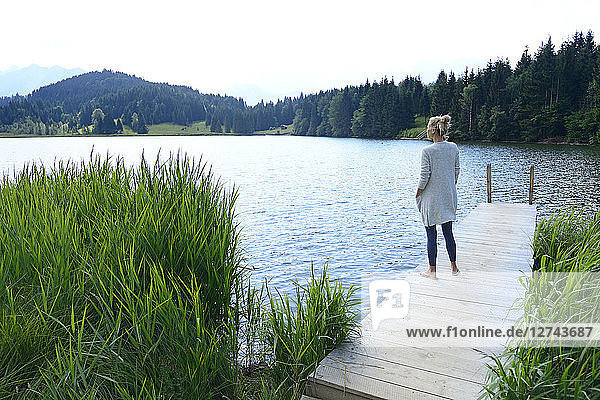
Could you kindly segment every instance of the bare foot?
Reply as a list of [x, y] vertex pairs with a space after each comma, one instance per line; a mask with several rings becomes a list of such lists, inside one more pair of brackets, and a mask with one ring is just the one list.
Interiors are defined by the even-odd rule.
[[460, 274], [460, 271], [457, 266], [455, 262], [452, 262], [451, 265], [451, 272], [453, 276]]
[[428, 271], [424, 271], [420, 272], [420, 275], [427, 278], [433, 279], [437, 279], [436, 275], [436, 271], [431, 269], [426, 270]]

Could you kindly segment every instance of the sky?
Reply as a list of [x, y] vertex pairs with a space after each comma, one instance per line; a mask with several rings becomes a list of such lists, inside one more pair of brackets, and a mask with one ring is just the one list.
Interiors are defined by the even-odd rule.
[[236, 94], [230, 92], [250, 88], [278, 95], [315, 91], [392, 77], [397, 81], [408, 75], [420, 75], [425, 82], [433, 81], [441, 69], [462, 73], [467, 66], [477, 69], [491, 59], [508, 58], [514, 66], [527, 45], [534, 52], [550, 35], [556, 46], [577, 31], [600, 33], [600, 2], [588, 0], [553, 1], [509, 0], [486, 5], [484, 1], [355, 1], [308, 0], [298, 1], [272, 0], [152, 1], [107, 0], [99, 1], [73, 0], [36, 1], [26, 0], [3, 0], [1, 7], [3, 17], [0, 29], [0, 70], [33, 64], [90, 70], [113, 69], [154, 81], [188, 85], [206, 93]]

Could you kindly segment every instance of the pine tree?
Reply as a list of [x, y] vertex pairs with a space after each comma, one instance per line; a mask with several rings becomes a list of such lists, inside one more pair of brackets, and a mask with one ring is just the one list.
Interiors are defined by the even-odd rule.
[[332, 129], [332, 135], [338, 137], [347, 137], [351, 135], [352, 117], [354, 112], [348, 88], [347, 88], [337, 93], [332, 97], [327, 118]]
[[450, 93], [448, 85], [448, 79], [446, 73], [442, 70], [438, 75], [437, 81], [433, 84], [433, 88], [431, 100], [431, 115], [440, 115], [447, 114], [450, 110]]
[[114, 120], [110, 114], [106, 114], [103, 120], [101, 133], [106, 134], [112, 134], [116, 132], [116, 125], [114, 121]]
[[147, 134], [148, 132], [148, 128], [146, 124], [146, 120], [145, 119], [144, 114], [140, 113], [138, 116], [139, 120], [138, 121], [138, 128], [137, 133], [143, 134]]
[[92, 133], [95, 134], [99, 134], [104, 133], [103, 130], [105, 116], [103, 111], [99, 108], [98, 108], [93, 111], [93, 112], [91, 116], [92, 125], [93, 125], [92, 129]]
[[123, 125], [122, 120], [120, 117], [118, 120], [117, 118], [116, 128], [116, 132], [119, 133], [123, 133]]

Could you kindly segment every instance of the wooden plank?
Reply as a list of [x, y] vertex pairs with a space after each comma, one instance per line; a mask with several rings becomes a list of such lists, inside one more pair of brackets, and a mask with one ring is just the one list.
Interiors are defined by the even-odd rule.
[[[359, 361], [355, 364], [350, 361], [346, 361], [342, 364], [330, 358], [325, 358], [316, 371], [316, 376], [325, 379], [333, 373], [343, 372], [346, 377], [363, 376], [376, 380], [380, 384], [386, 384], [386, 396], [393, 396], [397, 393], [401, 393], [403, 389], [412, 392], [419, 392], [426, 395], [449, 399], [475, 398], [481, 390], [481, 384], [470, 381], [439, 374], [391, 363], [383, 360], [377, 360], [377, 364], [366, 363]], [[367, 395], [380, 396], [380, 392], [374, 386], [359, 389]], [[345, 383], [347, 389], [354, 387], [352, 379], [347, 379]]]
[[[436, 373], [441, 367], [446, 374], [471, 380], [482, 384], [489, 369], [488, 365], [494, 364], [489, 354], [497, 354], [503, 351], [504, 346], [490, 346], [483, 349], [464, 347], [435, 346], [407, 344], [387, 335], [374, 335], [367, 337], [362, 337], [352, 342], [353, 348], [341, 347], [344, 357], [346, 353], [361, 353], [373, 358], [384, 358], [392, 362], [398, 362], [416, 369], [427, 369]], [[373, 360], [373, 364], [377, 364], [377, 360]]]
[[[469, 365], [476, 363], [485, 368], [484, 362], [490, 359], [487, 354], [494, 351], [501, 351], [502, 347], [495, 348], [491, 347], [487, 348], [485, 352], [475, 348], [460, 348], [444, 346], [430, 347], [432, 346], [416, 346], [403, 343], [395, 338], [388, 335], [380, 335], [378, 336], [372, 335], [368, 337], [363, 336], [354, 340], [350, 343], [345, 343], [340, 346], [340, 351], [350, 351], [358, 352], [358, 349], [365, 350], [373, 349], [377, 351], [384, 351], [397, 349], [400, 351], [405, 348], [418, 350], [430, 357], [446, 358], [459, 361]], [[418, 363], [414, 365], [422, 365]]]
[[[420, 284], [413, 284], [411, 287], [411, 294], [416, 294], [435, 297], [440, 297], [479, 304], [494, 305], [504, 307], [510, 307], [514, 299], [522, 297], [524, 290], [511, 286], [504, 286], [500, 285], [496, 287], [489, 285], [484, 286], [468, 285], [459, 285], [450, 283], [444, 286], [441, 275], [437, 280], [433, 280]], [[469, 279], [469, 274], [474, 271], [467, 271], [461, 274], [463, 279]], [[423, 280], [428, 278], [419, 277]]]
[[503, 318], [511, 309], [511, 305], [499, 302], [491, 302], [486, 299], [480, 300], [453, 298], [450, 302], [443, 296], [432, 296], [431, 292], [412, 289], [409, 302], [409, 306], [417, 304], [426, 305], [441, 310], [472, 313], [473, 314], [494, 316], [498, 318]]
[[[517, 230], [503, 229], [494, 225], [490, 228], [486, 227], [490, 224], [486, 224], [485, 226], [479, 227], [473, 227], [473, 229], [465, 230], [455, 232], [455, 236], [461, 238], [461, 237], [465, 239], [472, 238], [476, 240], [478, 238], [484, 239], [498, 246], [507, 243], [517, 244], [525, 242], [525, 245], [529, 246], [530, 240], [523, 241], [523, 238], [530, 239], [526, 237], [530, 234], [527, 232]], [[443, 233], [437, 236], [443, 236]]]
[[[512, 312], [505, 317], [501, 317], [494, 315], [486, 315], [483, 311], [475, 313], [457, 309], [459, 308], [449, 309], [444, 309], [427, 305], [410, 303], [408, 315], [402, 319], [398, 319], [400, 326], [408, 324], [412, 326], [416, 325], [420, 325], [424, 327], [435, 326], [439, 324], [459, 325], [465, 325], [478, 322], [482, 325], [499, 323], [504, 320], [510, 321], [514, 321], [518, 318], [519, 314]], [[458, 302], [451, 300], [446, 301], [451, 304], [451, 308], [453, 303], [458, 305]], [[438, 315], [438, 310], [444, 310], [443, 316]], [[395, 326], [391, 320], [390, 320], [389, 327]]]
[[[476, 220], [484, 222], [491, 220], [499, 220], [503, 218], [508, 219], [523, 219], [535, 217], [536, 212], [535, 207], [527, 208], [528, 209], [507, 208], [506, 205], [497, 204], [491, 207], [478, 207], [470, 213], [462, 220], [456, 223], [458, 225]], [[486, 219], [482, 220], [481, 216], [486, 216]]]
[[[489, 271], [489, 275], [495, 274], [503, 270], [511, 270], [515, 272], [529, 272], [532, 262], [528, 261], [523, 261], [519, 262], [513, 261], [507, 258], [501, 258], [477, 256], [471, 256], [459, 253], [456, 260], [458, 266], [461, 270], [479, 272], [484, 272]], [[447, 257], [438, 255], [437, 266], [437, 272], [445, 276], [450, 276], [450, 263]], [[429, 267], [428, 262], [419, 265], [415, 271], [422, 271]], [[488, 278], [495, 279], [491, 276], [482, 280], [486, 283]]]
[[[463, 253], [466, 251], [484, 255], [492, 253], [496, 253], [500, 255], [519, 257], [528, 257], [531, 253], [531, 246], [529, 242], [503, 241], [485, 237], [480, 235], [475, 235], [471, 238], [467, 238], [454, 234], [457, 249], [457, 253]], [[440, 251], [446, 252], [446, 247], [444, 238], [438, 236], [437, 246], [439, 254]], [[426, 241], [424, 237], [423, 243], [419, 243], [422, 248], [426, 249]]]
[[479, 360], [470, 360], [460, 359], [460, 364], [457, 364], [455, 359], [447, 354], [443, 353], [427, 351], [415, 348], [399, 347], [390, 347], [383, 350], [373, 347], [362, 346], [340, 351], [333, 351], [329, 360], [352, 367], [364, 365], [375, 365], [381, 368], [388, 366], [392, 369], [399, 367], [408, 367], [450, 378], [481, 384], [485, 381], [486, 368], [482, 366]]
[[[371, 330], [371, 324], [370, 319], [364, 319], [362, 326], [362, 336], [391, 337], [403, 338], [409, 343], [417, 343], [421, 346], [437, 347], [446, 345], [449, 342], [443, 338], [415, 338], [411, 339], [406, 336], [406, 328], [416, 328], [420, 329], [429, 328], [440, 328], [444, 333], [447, 326], [476, 329], [479, 325], [491, 328], [506, 327], [516, 324], [516, 312], [506, 318], [501, 318], [489, 316], [464, 313], [460, 314], [432, 312], [426, 314], [422, 312], [415, 311], [416, 307], [412, 307], [412, 311], [409, 311], [409, 315], [401, 319], [387, 319], [382, 321], [376, 331]], [[505, 344], [507, 340], [506, 338], [489, 338], [485, 339], [479, 339], [479, 343], [486, 342], [486, 347], [495, 346], [501, 346]], [[468, 338], [464, 338], [451, 341], [461, 348], [473, 346], [473, 340], [469, 341]]]
[[[467, 268], [467, 270], [472, 269], [478, 271], [489, 271], [491, 275], [504, 270], [518, 272], [529, 272], [534, 260], [524, 259], [517, 261], [506, 256], [497, 257], [496, 255], [487, 255], [469, 254], [462, 251], [457, 251], [456, 263], [461, 270]], [[450, 265], [449, 258], [444, 254], [438, 254], [436, 263], [439, 271], [450, 271]], [[425, 262], [419, 265], [422, 269], [427, 269], [429, 263]]]
[[[458, 264], [461, 269], [461, 273], [457, 276], [451, 275], [449, 262], [444, 262], [436, 267], [436, 273], [437, 280], [422, 277], [419, 272], [428, 267], [425, 265], [406, 274], [406, 280], [417, 287], [433, 287], [442, 289], [446, 288], [460, 290], [473, 290], [477, 293], [490, 294], [484, 291], [492, 287], [504, 287], [508, 289], [512, 289], [521, 290], [520, 277], [526, 277], [525, 272], [520, 270], [511, 268], [506, 264], [498, 264], [497, 268], [491, 268], [487, 270], [476, 264], [462, 263]], [[498, 278], [504, 271], [509, 275], [505, 281], [502, 281]]]
[[[516, 248], [529, 248], [533, 237], [526, 232], [510, 231], [508, 230], [498, 229], [488, 232], [484, 230], [487, 228], [481, 228], [481, 231], [476, 230], [459, 232], [454, 232], [455, 239], [459, 239], [465, 242], [476, 244], [492, 245], [507, 250], [509, 249], [503, 247], [506, 245], [512, 245], [519, 246]], [[443, 238], [443, 234], [438, 234], [438, 238]]]
[[502, 319], [512, 314], [510, 306], [504, 305], [491, 304], [468, 301], [457, 299], [450, 301], [444, 298], [431, 296], [428, 294], [424, 294], [417, 292], [412, 292], [409, 305], [409, 313], [411, 306], [416, 305], [428, 306], [440, 311], [451, 312], [459, 311], [461, 313], [466, 313], [474, 315], [478, 315], [492, 317], [496, 319]]
[[461, 365], [453, 365], [470, 371], [474, 369], [486, 368], [482, 363], [486, 358], [483, 354], [476, 350], [472, 349], [441, 347], [435, 348], [431, 347], [406, 345], [388, 337], [383, 336], [379, 337], [371, 336], [365, 340], [360, 339], [350, 343], [345, 343], [331, 353], [332, 355], [339, 354], [346, 352], [352, 352], [376, 358], [385, 358], [391, 361], [399, 362], [408, 365], [417, 365], [430, 367], [433, 372], [437, 371], [437, 368], [446, 368], [445, 371], [447, 373], [448, 360], [460, 361]]
[[[470, 256], [490, 257], [492, 256], [499, 259], [507, 261], [524, 261], [528, 262], [532, 260], [531, 255], [531, 250], [528, 248], [516, 248], [512, 251], [508, 251], [502, 248], [488, 245], [484, 243], [476, 243], [463, 241], [459, 238], [456, 239], [457, 251], [457, 258], [466, 255]], [[443, 260], [447, 259], [447, 254], [445, 246], [445, 243], [438, 243], [438, 259]]]
[[[528, 243], [519, 243], [512, 241], [506, 241], [502, 242], [480, 236], [478, 236], [471, 238], [465, 238], [455, 234], [455, 240], [458, 251], [465, 250], [474, 251], [483, 254], [494, 252], [501, 254], [520, 256], [525, 256], [531, 253], [531, 245]], [[438, 249], [445, 250], [445, 242], [443, 238], [438, 238]], [[425, 247], [426, 243], [425, 241], [421, 244]]]
[[[513, 263], [517, 265], [526, 265], [532, 261], [531, 252], [508, 253], [494, 249], [486, 250], [471, 246], [466, 248], [459, 243], [457, 243], [457, 261], [466, 261], [482, 259], [489, 260], [496, 260], [508, 263]], [[438, 249], [437, 262], [449, 262], [449, 259], [445, 249], [438, 245]], [[426, 259], [421, 263], [426, 265], [429, 261]]]
[[441, 285], [435, 286], [441, 279], [436, 281], [426, 282], [428, 284], [410, 288], [412, 293], [435, 297], [457, 300], [479, 304], [492, 305], [510, 307], [514, 299], [521, 297], [523, 292], [516, 289], [505, 289], [500, 291], [496, 290], [488, 290], [484, 287], [478, 287], [468, 286], [460, 287], [453, 285], [450, 287], [441, 287]]
[[314, 375], [310, 377], [308, 392], [311, 395], [323, 400], [432, 400], [449, 399], [451, 398], [437, 396], [426, 392], [390, 382], [374, 377], [367, 375], [350, 371], [346, 371], [342, 368], [332, 367], [328, 365], [319, 365]]
[[[491, 234], [487, 236], [483, 233], [474, 232], [468, 236], [463, 234], [455, 234], [455, 240], [457, 243], [463, 242], [471, 245], [482, 246], [484, 249], [489, 248], [497, 248], [502, 251], [523, 253], [523, 250], [527, 250], [531, 248], [529, 241], [517, 241], [506, 237], [512, 235], [517, 237], [517, 233], [511, 233], [495, 231], [494, 234], [504, 235], [504, 238], [497, 238]], [[510, 248], [506, 248], [507, 245], [511, 246]], [[443, 243], [443, 239], [439, 244], [438, 245]]]
[[[523, 293], [523, 289], [517, 286], [517, 284], [506, 286], [499, 286], [495, 291], [493, 286], [482, 283], [481, 278], [477, 277], [475, 271], [466, 270], [457, 277], [440, 275], [437, 280], [426, 278], [419, 276], [411, 276], [407, 279], [411, 288], [411, 292], [432, 296], [445, 297], [460, 300], [477, 302], [485, 304], [496, 304], [502, 306], [509, 306], [513, 299], [517, 297]], [[415, 282], [412, 277], [420, 279], [420, 281]], [[458, 277], [464, 280], [462, 282], [458, 281]], [[452, 278], [456, 282], [451, 282]]]

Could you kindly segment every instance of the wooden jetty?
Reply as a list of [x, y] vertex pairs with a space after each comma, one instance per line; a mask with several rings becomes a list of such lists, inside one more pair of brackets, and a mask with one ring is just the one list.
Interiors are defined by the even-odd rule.
[[457, 325], [480, 324], [503, 325], [518, 318], [518, 310], [511, 309], [514, 300], [522, 294], [523, 288], [516, 282], [519, 276], [530, 273], [532, 258], [531, 244], [536, 222], [536, 206], [527, 204], [482, 203], [454, 227], [454, 232], [457, 244], [457, 263], [461, 271], [460, 275], [452, 277], [442, 235], [438, 233], [438, 281], [419, 276], [418, 272], [427, 268], [427, 259], [406, 277], [411, 289], [408, 317], [400, 319], [382, 321], [383, 331], [370, 329], [369, 315], [363, 322], [361, 337], [334, 350], [323, 360], [309, 380], [307, 395], [322, 400], [359, 399], [477, 399], [482, 392], [489, 360], [483, 354], [501, 351], [501, 347], [438, 346], [432, 338], [429, 345], [414, 345], [394, 334], [410, 322], [427, 326], [449, 321]]

